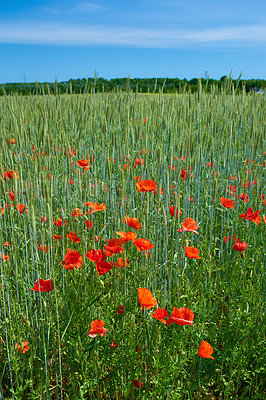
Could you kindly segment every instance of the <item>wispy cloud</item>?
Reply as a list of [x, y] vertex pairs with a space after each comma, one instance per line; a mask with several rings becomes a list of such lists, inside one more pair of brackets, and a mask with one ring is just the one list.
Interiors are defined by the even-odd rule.
[[49, 8], [45, 7], [41, 10], [48, 14], [57, 15], [68, 15], [73, 14], [71, 15], [86, 14], [95, 13], [105, 11], [109, 8], [99, 3], [89, 2], [81, 2], [72, 7], [67, 7], [61, 8], [51, 7]]
[[105, 26], [85, 26], [39, 23], [26, 22], [22, 23], [17, 23], [1, 24], [0, 29], [0, 43], [33, 44], [68, 45], [102, 45], [129, 46], [153, 48], [177, 48], [191, 45], [236, 46], [250, 46], [258, 44], [266, 43], [266, 25], [262, 25], [245, 27], [231, 27], [203, 30], [180, 30], [140, 29], [127, 27]]
[[89, 13], [101, 11], [107, 9], [106, 7], [98, 3], [84, 2], [78, 4], [71, 10], [78, 12], [82, 12]]
[[187, 1], [182, 0], [180, 1], [163, 0], [162, 0], [157, 0], [156, 3], [164, 6], [174, 6], [172, 7], [186, 6], [188, 5]]

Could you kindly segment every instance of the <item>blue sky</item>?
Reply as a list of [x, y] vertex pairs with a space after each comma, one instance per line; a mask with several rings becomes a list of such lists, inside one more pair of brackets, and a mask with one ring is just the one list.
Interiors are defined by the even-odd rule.
[[174, 77], [191, 79], [205, 76], [206, 71], [213, 78], [217, 79], [232, 72], [234, 79], [242, 72], [245, 79], [256, 78], [266, 79], [266, 0], [247, 1], [231, 0], [216, 1], [212, 0], [137, 0], [133, 2], [105, 0], [84, 1], [80, 0], [50, 0], [46, 1], [14, 0], [10, 2], [1, 2], [0, 21], [0, 49], [1, 53], [0, 72], [0, 83], [8, 82], [59, 81], [75, 78], [92, 77], [95, 70], [98, 76], [108, 79], [118, 77]]

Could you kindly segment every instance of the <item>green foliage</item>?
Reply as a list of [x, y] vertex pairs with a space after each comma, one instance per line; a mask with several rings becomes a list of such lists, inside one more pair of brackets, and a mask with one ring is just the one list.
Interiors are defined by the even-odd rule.
[[[47, 83], [49, 82], [39, 83], [11, 83], [7, 83], [0, 85], [0, 95], [15, 93], [26, 95], [36, 94], [40, 95], [49, 94], [65, 94], [69, 93], [78, 94], [82, 93], [105, 92], [130, 91], [142, 93], [158, 93], [162, 91], [165, 93], [183, 93], [185, 90], [194, 93], [198, 91], [198, 79], [194, 78], [190, 80], [174, 78], [116, 78], [108, 80], [101, 77], [97, 79], [93, 78], [73, 79], [63, 82]], [[240, 93], [244, 90], [250, 92], [266, 88], [266, 81], [262, 79], [238, 80], [234, 80], [230, 77], [223, 76], [218, 80], [200, 78], [201, 83], [207, 93], [225, 88], [228, 83]]]
[[[4, 212], [0, 217], [0, 252], [10, 257], [5, 261], [0, 259], [1, 286], [0, 295], [0, 398], [9, 399], [212, 399], [262, 399], [264, 395], [265, 359], [265, 224], [238, 218], [250, 207], [264, 218], [266, 211], [261, 195], [266, 194], [265, 177], [265, 97], [252, 93], [234, 94], [232, 79], [222, 79], [223, 87], [218, 92], [210, 79], [211, 93], [205, 92], [205, 80], [193, 82], [197, 91], [193, 94], [188, 82], [171, 82], [182, 94], [162, 94], [163, 79], [156, 79], [159, 95], [132, 93], [131, 80], [114, 80], [111, 92], [121, 85], [117, 93], [98, 93], [104, 80], [99, 78], [93, 91], [94, 80], [69, 81], [65, 95], [60, 82], [56, 84], [57, 96], [53, 95], [54, 87], [34, 84], [38, 95], [21, 96], [13, 93], [0, 98], [0, 127], [2, 143], [0, 158], [0, 205]], [[124, 252], [118, 256], [130, 260], [128, 268], [113, 267], [106, 275], [98, 276], [95, 266], [85, 255], [90, 249], [103, 249], [109, 239], [117, 237], [116, 231], [134, 231], [122, 221], [126, 216], [137, 217], [143, 227], [137, 232], [139, 238], [147, 238], [154, 246], [149, 257], [131, 242], [123, 244]], [[175, 323], [169, 327], [151, 316], [154, 310], [141, 311], [136, 288], [151, 289], [159, 308], [167, 308], [169, 315], [173, 308], [188, 307], [195, 313], [194, 325], [181, 326]], [[81, 269], [66, 270], [62, 263], [68, 248], [77, 250], [84, 259]], [[157, 181], [157, 193], [139, 192], [136, 188], [136, 176]], [[108, 331], [106, 336], [88, 337], [91, 322], [96, 319], [103, 320]], [[39, 278], [54, 280], [54, 291], [41, 293], [30, 290]], [[188, 216], [200, 224], [199, 234], [177, 231]], [[212, 345], [214, 360], [199, 357], [197, 351], [203, 339]], [[227, 240], [234, 235], [248, 243], [245, 254], [235, 251], [233, 241]], [[106, 210], [87, 215], [86, 201], [106, 204]], [[185, 258], [184, 247], [190, 245], [199, 248], [201, 260]], [[235, 202], [233, 210], [222, 207], [219, 197], [231, 197]], [[77, 160], [88, 159], [91, 168], [84, 170], [77, 165]], [[175, 218], [169, 211], [169, 205], [174, 205], [183, 212]], [[66, 235], [74, 230], [82, 241], [74, 243]], [[143, 81], [152, 94], [155, 87], [155, 79]], [[4, 177], [4, 171], [16, 171], [19, 179]], [[17, 346], [27, 340], [29, 348], [24, 354]], [[244, 203], [238, 196], [245, 191], [251, 200]], [[142, 381], [145, 387], [137, 388], [132, 384], [134, 379]], [[71, 213], [77, 206], [83, 214], [79, 218]], [[26, 205], [22, 214], [16, 209], [17, 204]], [[92, 229], [86, 229], [86, 219], [93, 221]], [[123, 303], [124, 315], [118, 315], [117, 309]], [[39, 250], [40, 244], [49, 246], [48, 252]], [[53, 221], [62, 217], [62, 226], [56, 226]], [[15, 194], [15, 201], [10, 200], [9, 189]], [[53, 240], [54, 234], [61, 234], [61, 240]], [[136, 158], [145, 160], [137, 165]], [[122, 91], [128, 85], [131, 90]]]

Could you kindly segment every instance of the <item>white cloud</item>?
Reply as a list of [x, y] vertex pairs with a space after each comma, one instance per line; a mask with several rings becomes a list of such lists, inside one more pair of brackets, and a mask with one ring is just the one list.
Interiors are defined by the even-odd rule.
[[79, 12], [84, 13], [88, 13], [100, 11], [105, 10], [107, 8], [97, 3], [85, 2], [83, 2], [76, 5], [76, 6], [72, 8], [72, 11], [79, 13]]
[[[184, 6], [188, 6], [188, 2], [186, 1], [177, 1], [165, 0], [161, 1], [163, 0], [160, 0], [156, 1], [156, 3], [164, 6], [170, 6], [177, 7]], [[193, 7], [192, 3], [191, 6], [192, 7]]]
[[101, 4], [97, 3], [89, 2], [81, 2], [72, 7], [68, 8], [51, 8], [46, 7], [42, 8], [42, 11], [48, 14], [55, 15], [71, 15], [75, 14], [76, 15], [80, 14], [95, 13], [101, 11], [106, 11], [107, 9], [106, 7]]
[[153, 48], [177, 48], [192, 45], [197, 45], [244, 46], [258, 44], [266, 43], [266, 25], [243, 27], [231, 27], [202, 30], [178, 30], [142, 29], [126, 27], [104, 26], [85, 26], [39, 23], [34, 22], [22, 23], [17, 23], [1, 24], [0, 29], [0, 43], [34, 44], [69, 45], [102, 45], [129, 46]]

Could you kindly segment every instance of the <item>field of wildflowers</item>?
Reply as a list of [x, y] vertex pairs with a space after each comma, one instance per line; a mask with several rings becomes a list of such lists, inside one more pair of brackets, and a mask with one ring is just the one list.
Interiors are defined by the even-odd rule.
[[10, 95], [0, 99], [0, 186], [0, 266], [1, 270], [0, 311], [0, 399], [259, 399], [264, 399], [265, 368], [266, 200], [266, 109], [265, 96], [246, 94], [237, 95], [224, 89], [207, 94], [201, 88], [196, 94], [186, 93], [174, 95], [144, 95], [132, 93], [27, 96]]

